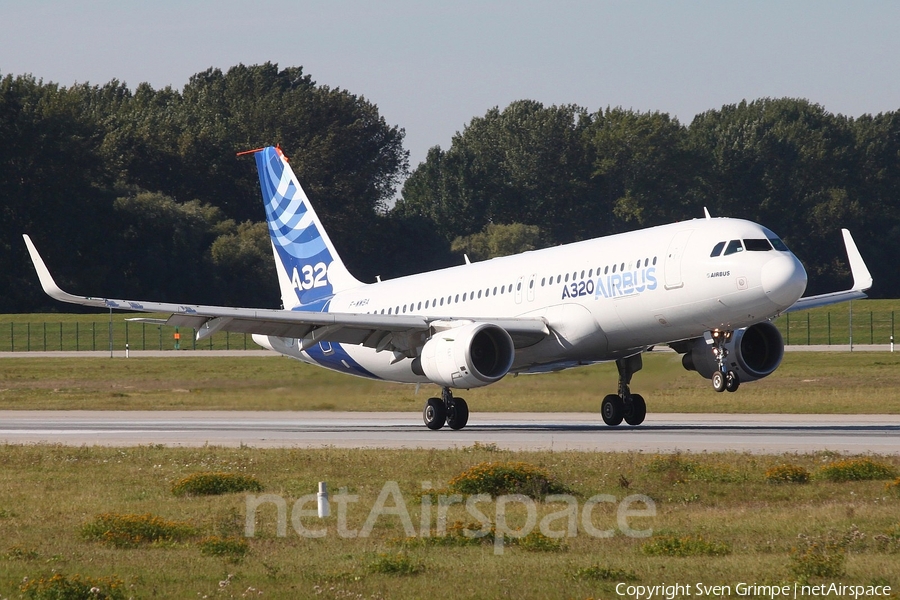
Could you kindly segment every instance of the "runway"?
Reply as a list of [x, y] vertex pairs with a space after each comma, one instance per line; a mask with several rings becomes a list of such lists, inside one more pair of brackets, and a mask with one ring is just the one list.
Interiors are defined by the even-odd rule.
[[825, 450], [852, 453], [900, 454], [900, 415], [786, 415], [650, 414], [642, 427], [606, 427], [598, 414], [574, 413], [473, 413], [465, 430], [426, 430], [419, 413], [307, 412], [148, 411], [0, 411], [0, 443], [50, 443], [54, 444], [124, 446], [159, 444], [170, 446], [200, 446], [205, 445], [271, 447], [410, 448], [461, 448], [480, 443], [513, 450], [544, 450], [682, 452], [732, 451], [758, 453], [808, 453]]

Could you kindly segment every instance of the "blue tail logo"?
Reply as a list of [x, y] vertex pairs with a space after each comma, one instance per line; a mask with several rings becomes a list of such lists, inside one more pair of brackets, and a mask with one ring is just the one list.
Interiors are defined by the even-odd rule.
[[340, 260], [309, 201], [280, 149], [273, 147], [266, 147], [255, 154], [270, 235], [278, 266], [284, 308], [288, 309], [305, 307], [331, 297], [337, 290], [331, 279], [336, 279], [339, 287], [345, 288], [359, 283], [349, 275]]

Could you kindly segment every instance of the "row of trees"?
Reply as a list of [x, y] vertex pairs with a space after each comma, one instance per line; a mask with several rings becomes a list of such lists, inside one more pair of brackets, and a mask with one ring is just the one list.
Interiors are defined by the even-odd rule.
[[762, 223], [780, 234], [808, 268], [812, 293], [847, 285], [848, 269], [838, 229], [849, 227], [874, 273], [876, 296], [900, 295], [893, 264], [900, 251], [900, 111], [854, 119], [829, 113], [823, 107], [800, 99], [768, 99], [732, 105], [698, 115], [688, 127], [663, 113], [640, 113], [618, 108], [591, 113], [578, 106], [546, 106], [530, 101], [515, 102], [503, 110], [492, 109], [455, 136], [449, 149], [432, 148], [425, 161], [408, 178], [394, 213], [406, 216], [416, 215], [431, 221], [442, 237], [460, 248], [476, 246], [490, 224], [520, 223], [540, 228], [540, 238], [545, 246], [701, 216], [705, 206], [715, 216], [741, 217]]
[[[347, 91], [318, 85], [298, 67], [282, 68], [268, 64], [200, 72], [180, 91], [141, 84], [133, 92], [122, 82], [64, 87], [25, 76], [4, 76], [0, 87], [0, 313], [56, 308], [40, 291], [19, 234], [30, 233], [63, 286], [78, 292], [173, 301], [278, 306], [278, 294], [253, 159], [235, 157], [238, 151], [280, 142], [349, 268], [363, 280], [401, 275], [460, 262], [459, 251], [480, 258], [701, 216], [704, 205], [714, 214], [758, 220], [782, 235], [811, 271], [811, 292], [846, 286], [846, 267], [837, 229], [849, 226], [874, 272], [877, 296], [900, 296], [890, 260], [900, 251], [900, 112], [847, 119], [801, 99], [760, 100], [702, 113], [687, 127], [666, 114], [607, 109], [593, 113], [575, 105], [550, 107], [524, 100], [473, 119], [445, 151], [436, 146], [410, 175], [402, 128], [387, 124], [373, 104]], [[394, 207], [388, 206], [403, 179], [402, 193]]]

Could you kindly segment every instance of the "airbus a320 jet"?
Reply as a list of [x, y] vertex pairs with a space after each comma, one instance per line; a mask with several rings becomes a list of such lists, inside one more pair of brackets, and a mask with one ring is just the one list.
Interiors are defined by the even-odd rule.
[[136, 319], [157, 324], [195, 328], [197, 341], [221, 331], [252, 334], [256, 344], [301, 361], [356, 376], [415, 384], [432, 383], [442, 387], [441, 396], [427, 399], [422, 415], [427, 428], [464, 428], [470, 415], [466, 401], [452, 392], [494, 384], [508, 374], [548, 372], [613, 360], [618, 368], [618, 389], [604, 397], [599, 410], [606, 425], [641, 425], [647, 412], [644, 397], [629, 390], [633, 374], [642, 368], [642, 354], [655, 346], [667, 345], [683, 355], [683, 366], [710, 380], [716, 392], [735, 392], [740, 384], [767, 377], [780, 365], [784, 350], [783, 339], [771, 320], [782, 313], [864, 297], [873, 280], [848, 230], [842, 230], [854, 282], [850, 290], [802, 298], [808, 279], [803, 266], [777, 235], [765, 227], [746, 220], [709, 217], [686, 221], [473, 263], [370, 284], [361, 283], [348, 272], [280, 148], [268, 147], [254, 151], [283, 303], [283, 310], [190, 305], [76, 296], [60, 290], [28, 236], [24, 238], [45, 292], [59, 301], [104, 308], [172, 314], [166, 319]]

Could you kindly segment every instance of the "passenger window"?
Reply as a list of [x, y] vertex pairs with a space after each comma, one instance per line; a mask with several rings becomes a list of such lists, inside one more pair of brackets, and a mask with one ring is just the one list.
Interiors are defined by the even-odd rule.
[[742, 245], [741, 240], [731, 240], [728, 244], [725, 250], [724, 255], [728, 255], [740, 252], [742, 252], [744, 249]]
[[604, 269], [604, 274], [608, 274], [609, 270], [609, 266], [607, 265]]
[[710, 257], [718, 257], [721, 253], [726, 243], [727, 242], [721, 241], [715, 245], [710, 255]]
[[534, 280], [532, 279], [529, 284], [529, 289], [533, 289], [534, 285]]
[[745, 247], [747, 251], [768, 251], [772, 250], [772, 246], [767, 239], [763, 238], [761, 239], [746, 239], [743, 241]]
[[497, 292], [498, 290], [496, 286], [493, 289], [493, 295], [496, 296], [497, 294]]
[[568, 272], [565, 276], [565, 280], [563, 281], [568, 282], [569, 280], [569, 275]]
[[652, 263], [655, 266], [657, 263], [657, 257], [654, 257]]
[[617, 265], [613, 265], [612, 269], [612, 273], [616, 273], [617, 267]]
[[593, 276], [593, 269], [589, 269], [591, 270], [589, 271], [588, 276], [589, 278]]
[[417, 310], [421, 310], [422, 308], [422, 302], [420, 301], [417, 306]]
[[390, 307], [388, 310], [388, 315], [391, 315], [392, 314], [392, 310]]
[[425, 304], [425, 308], [428, 309], [429, 307], [429, 301], [426, 300]]
[[622, 263], [621, 266], [620, 270], [624, 272], [625, 270], [625, 263]]
[[546, 278], [542, 278], [541, 285], [543, 287], [545, 286]]
[[443, 296], [440, 300], [440, 306], [443, 306], [444, 302]]

